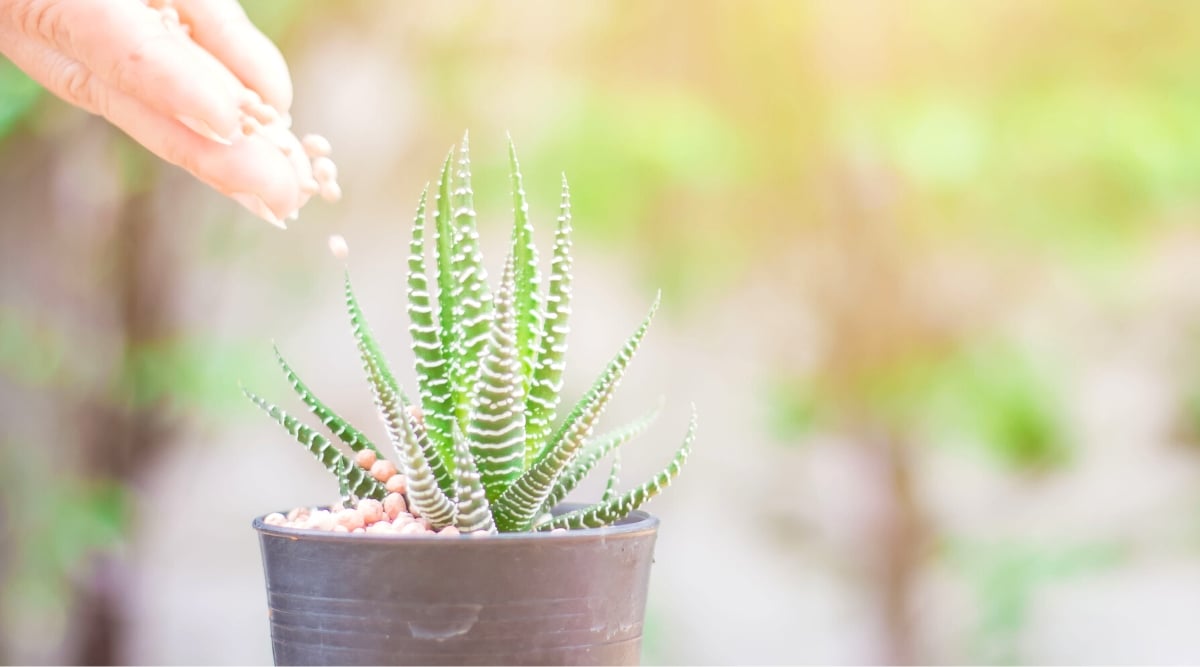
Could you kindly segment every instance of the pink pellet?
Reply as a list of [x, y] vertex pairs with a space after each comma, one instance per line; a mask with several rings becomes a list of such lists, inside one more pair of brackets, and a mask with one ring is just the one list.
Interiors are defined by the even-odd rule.
[[337, 524], [343, 526], [352, 531], [365, 525], [364, 516], [360, 511], [352, 509], [346, 509], [338, 512], [336, 516]]
[[274, 525], [276, 526], [285, 524], [287, 522], [287, 518], [282, 513], [271, 513], [264, 517], [263, 522], [267, 525]]
[[360, 534], [365, 533], [365, 528], [360, 527], [349, 531], [353, 534]]
[[370, 470], [377, 460], [378, 458], [375, 451], [370, 449], [363, 449], [355, 454], [355, 464], [364, 469]]
[[358, 510], [361, 514], [365, 524], [370, 525], [380, 521], [384, 515], [384, 506], [379, 500], [368, 498], [360, 501], [358, 505]]
[[349, 530], [345, 526], [341, 525], [335, 525], [332, 532], [349, 533]]
[[399, 531], [400, 534], [421, 534], [426, 532], [422, 525], [414, 522], [405, 524]]
[[336, 182], [337, 178], [337, 167], [330, 158], [321, 156], [312, 160], [312, 172], [313, 176], [319, 183]]
[[310, 515], [307, 522], [307, 526], [314, 529], [327, 531], [332, 530], [333, 526], [337, 523], [333, 514], [327, 511], [321, 510]]
[[328, 139], [320, 135], [314, 134], [308, 134], [303, 137], [302, 144], [307, 155], [313, 158], [328, 156], [332, 151], [332, 147]]
[[410, 404], [405, 408], [415, 421], [423, 425], [424, 425], [424, 415], [421, 406], [414, 404]]
[[334, 234], [329, 237], [328, 242], [329, 248], [335, 259], [344, 260], [348, 257], [349, 250], [348, 245], [344, 237], [339, 234]]
[[386, 483], [386, 490], [392, 493], [404, 493], [406, 490], [406, 477], [400, 474], [396, 474], [388, 479]]
[[438, 535], [445, 536], [460, 536], [460, 531], [456, 526], [450, 525], [452, 526], [447, 526], [438, 531]]
[[335, 203], [341, 199], [342, 193], [340, 186], [335, 182], [329, 181], [331, 182], [320, 183], [320, 196], [328, 202]]
[[399, 493], [389, 493], [385, 498], [382, 505], [384, 513], [388, 516], [389, 519], [394, 521], [401, 513], [405, 513], [407, 509], [407, 505], [403, 496]]
[[385, 459], [378, 459], [370, 468], [370, 473], [372, 477], [378, 481], [386, 483], [391, 477], [397, 474], [396, 465]]

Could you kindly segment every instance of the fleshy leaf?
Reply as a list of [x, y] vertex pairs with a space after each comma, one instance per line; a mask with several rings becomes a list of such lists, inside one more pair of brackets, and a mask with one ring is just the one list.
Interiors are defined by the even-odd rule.
[[456, 486], [457, 509], [455, 524], [461, 532], [480, 532], [495, 533], [496, 529], [484, 487], [468, 442], [455, 422], [453, 422], [453, 430], [455, 461], [455, 469], [454, 474]]
[[528, 393], [537, 357], [542, 330], [542, 307], [539, 286], [541, 281], [536, 247], [533, 238], [533, 229], [528, 217], [528, 204], [514, 144], [509, 136], [509, 152], [514, 212], [514, 222], [511, 251], [514, 257], [515, 283], [514, 298], [517, 326], [517, 346], [521, 362], [521, 372], [523, 380], [523, 389]]
[[545, 451], [522, 476], [509, 487], [495, 504], [493, 511], [498, 527], [502, 532], [527, 530], [560, 476], [592, 433], [595, 424], [603, 412], [646, 333], [659, 306], [659, 298], [656, 298], [643, 322], [608, 365], [603, 373], [575, 407], [553, 438]]
[[366, 449], [372, 450], [378, 455], [382, 455], [379, 449], [361, 432], [331, 410], [311, 392], [307, 385], [302, 381], [282, 356], [278, 346], [273, 346], [276, 358], [293, 388], [312, 413], [342, 442], [356, 452]]
[[408, 265], [408, 310], [415, 368], [428, 436], [444, 462], [452, 468], [454, 456], [450, 426], [453, 421], [453, 409], [454, 401], [448, 375], [448, 366], [430, 298], [425, 256], [424, 230], [427, 189], [422, 192], [413, 226]]
[[[436, 458], [431, 459], [430, 454], [437, 455], [428, 443], [423, 447], [415, 419], [381, 378], [378, 368], [368, 359], [366, 365], [376, 404], [396, 453], [407, 482], [409, 501], [418, 512], [429, 519], [435, 526], [442, 527], [453, 522], [454, 505], [443, 489], [438, 477], [445, 478], [446, 483], [453, 483]], [[441, 475], [435, 473], [435, 464], [441, 469]]]
[[538, 457], [551, 430], [563, 386], [563, 376], [571, 310], [572, 282], [571, 234], [572, 230], [569, 188], [564, 174], [562, 180], [562, 197], [557, 225], [541, 335], [539, 339], [537, 357], [533, 366], [528, 399], [526, 404], [527, 424], [525, 463], [527, 468]]
[[[441, 345], [441, 356], [446, 362], [444, 373], [448, 379], [452, 379], [457, 329], [455, 325], [454, 271], [453, 266], [455, 229], [453, 223], [451, 196], [455, 147], [452, 146], [444, 162], [439, 180], [434, 215], [436, 280], [438, 288], [437, 305], [439, 328], [439, 341]], [[448, 389], [451, 404], [449, 414], [453, 417], [458, 404], [457, 388], [452, 383]]]
[[[390, 375], [382, 357], [372, 353], [372, 347], [367, 343], [372, 340], [347, 277], [346, 288], [347, 302], [350, 306], [361, 360], [378, 409], [394, 445], [399, 452], [404, 450], [396, 443], [396, 437], [404, 432], [404, 423], [389, 423], [393, 401], [396, 409], [408, 416], [408, 402], [393, 379], [389, 382]], [[419, 425], [414, 434], [413, 443], [420, 451], [439, 487], [447, 493], [452, 493], [453, 481], [438, 453], [425, 436], [424, 428]]]
[[620, 449], [613, 451], [613, 456], [611, 468], [604, 492], [601, 498], [602, 503], [607, 502], [615, 496], [616, 490], [619, 484], [620, 468]]
[[471, 400], [480, 372], [480, 361], [487, 345], [492, 317], [493, 299], [487, 284], [487, 274], [482, 261], [476, 224], [470, 171], [468, 137], [464, 135], [460, 148], [451, 201], [454, 221], [453, 254], [451, 264], [453, 279], [451, 293], [455, 328], [450, 369], [456, 400], [456, 415], [461, 424], [466, 422], [470, 414]]
[[694, 405], [688, 431], [682, 445], [668, 466], [646, 483], [618, 497], [556, 517], [547, 523], [538, 526], [538, 530], [549, 530], [555, 528], [592, 528], [604, 526], [620, 520], [668, 487], [678, 474], [690, 454], [695, 435], [697, 421]]
[[400, 409], [400, 414], [390, 410], [387, 414], [389, 434], [393, 423], [398, 422], [404, 428], [399, 440], [393, 435], [393, 443], [405, 464], [404, 470], [407, 480], [407, 496], [414, 509], [430, 521], [434, 528], [438, 529], [455, 524], [456, 505], [452, 496], [446, 493], [439, 483], [439, 476], [434, 473], [428, 456], [429, 448], [421, 446], [417, 422], [413, 416], [393, 402], [393, 408]]
[[351, 486], [349, 478], [350, 471], [353, 466], [349, 459], [345, 459], [341, 464], [337, 473], [339, 485], [339, 496], [344, 507], [349, 507], [354, 505], [358, 500], [351, 490]]
[[625, 426], [593, 439], [561, 476], [542, 505], [541, 512], [548, 512], [566, 497], [603, 457], [645, 431], [655, 420], [661, 411], [661, 403], [654, 411]]
[[471, 451], [479, 470], [489, 501], [493, 501], [522, 473], [525, 435], [524, 397], [516, 346], [516, 324], [513, 297], [514, 274], [513, 257], [509, 254], [504, 267], [501, 285], [495, 306], [495, 316], [472, 405], [467, 431]]
[[407, 404], [408, 400], [387, 365], [380, 347], [365, 322], [365, 318], [353, 292], [348, 270], [345, 275], [345, 300], [350, 317], [354, 336], [365, 370], [369, 373], [368, 365], [373, 364], [381, 378], [390, 390], [398, 396], [402, 403]]
[[355, 465], [326, 438], [315, 430], [310, 428], [277, 406], [271, 404], [247, 389], [243, 388], [243, 393], [260, 408], [287, 430], [289, 434], [308, 450], [328, 471], [336, 475], [343, 466], [349, 466], [346, 476], [349, 489], [357, 496], [381, 499], [386, 495], [386, 488], [360, 468]]

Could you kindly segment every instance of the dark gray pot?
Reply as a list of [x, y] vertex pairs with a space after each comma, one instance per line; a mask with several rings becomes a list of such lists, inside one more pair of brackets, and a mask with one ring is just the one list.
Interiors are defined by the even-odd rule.
[[[638, 665], [645, 603], [658, 519], [640, 510], [613, 527], [554, 533], [505, 534], [486, 538], [326, 533], [265, 525], [261, 516], [254, 520], [263, 556], [275, 664], [279, 665], [542, 664], [580, 665], [585, 664]], [[560, 512], [580, 506], [564, 503]]]

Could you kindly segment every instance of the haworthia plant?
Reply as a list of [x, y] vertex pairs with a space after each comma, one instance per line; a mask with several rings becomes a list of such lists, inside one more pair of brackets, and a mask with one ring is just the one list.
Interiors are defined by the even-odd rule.
[[[638, 488], [619, 492], [620, 447], [648, 428], [658, 411], [594, 439], [592, 433], [651, 324], [659, 299], [595, 382], [561, 421], [556, 421], [562, 391], [571, 304], [571, 213], [569, 189], [564, 175], [548, 281], [543, 293], [523, 177], [510, 139], [509, 156], [514, 215], [511, 247], [494, 295], [489, 286], [479, 247], [466, 136], [447, 156], [435, 191], [432, 279], [425, 240], [428, 187], [420, 196], [410, 240], [407, 279], [409, 327], [419, 399], [412, 403], [391, 372], [346, 277], [346, 304], [361, 361], [405, 482], [409, 505], [437, 528], [453, 526], [463, 533], [592, 528], [618, 522], [667, 487], [675, 478], [690, 452], [697, 426], [694, 408], [686, 438], [668, 466]], [[337, 477], [342, 496], [383, 498], [388, 489], [356, 465], [326, 437], [247, 390], [246, 394]], [[377, 446], [315, 396], [276, 350], [283, 373], [308, 409], [352, 452], [370, 450], [383, 457]], [[613, 459], [603, 498], [596, 504], [554, 516], [551, 511], [606, 455]]]

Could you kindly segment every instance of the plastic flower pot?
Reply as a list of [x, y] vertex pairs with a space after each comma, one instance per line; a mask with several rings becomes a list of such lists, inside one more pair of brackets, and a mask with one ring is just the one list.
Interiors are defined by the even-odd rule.
[[[511, 533], [486, 537], [400, 536], [322, 532], [265, 525], [261, 516], [253, 521], [261, 542], [275, 664], [282, 665], [604, 664], [629, 665], [639, 664], [646, 594], [659, 520], [638, 510], [614, 526], [557, 533]], [[563, 504], [557, 511], [569, 511], [582, 505]]]

